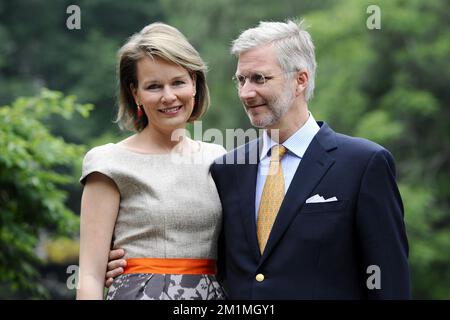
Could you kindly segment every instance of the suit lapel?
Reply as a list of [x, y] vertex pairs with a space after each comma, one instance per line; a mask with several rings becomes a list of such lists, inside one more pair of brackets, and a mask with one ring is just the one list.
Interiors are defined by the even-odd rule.
[[248, 243], [256, 259], [259, 259], [259, 249], [257, 241], [255, 214], [255, 203], [256, 183], [259, 159], [259, 153], [261, 145], [261, 139], [257, 139], [249, 143], [247, 150], [242, 150], [246, 152], [237, 153], [236, 165], [238, 169], [235, 171], [236, 175], [236, 180], [238, 183], [238, 188], [240, 203], [240, 212], [239, 216], [241, 217], [244, 227]]
[[260, 264], [265, 260], [289, 226], [312, 191], [333, 164], [335, 161], [328, 153], [329, 150], [336, 148], [335, 133], [324, 123], [319, 122], [321, 128], [310, 144], [303, 157], [298, 167], [284, 199], [279, 212], [273, 226], [264, 252]]

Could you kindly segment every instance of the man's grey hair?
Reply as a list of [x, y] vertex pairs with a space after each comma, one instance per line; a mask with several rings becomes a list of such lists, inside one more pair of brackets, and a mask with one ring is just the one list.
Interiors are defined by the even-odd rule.
[[290, 20], [286, 20], [286, 22], [269, 22], [261, 21], [257, 27], [245, 30], [232, 44], [231, 53], [238, 57], [241, 53], [272, 43], [276, 51], [278, 61], [282, 70], [286, 73], [293, 71], [307, 70], [308, 75], [308, 84], [306, 90], [305, 97], [307, 101], [311, 99], [313, 95], [317, 63], [316, 63], [314, 46], [310, 35], [305, 29], [303, 20], [296, 21]]

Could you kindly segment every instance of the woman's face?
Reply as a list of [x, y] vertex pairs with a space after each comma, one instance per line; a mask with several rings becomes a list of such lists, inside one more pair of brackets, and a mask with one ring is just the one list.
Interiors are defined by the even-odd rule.
[[161, 130], [170, 132], [178, 128], [184, 128], [193, 111], [196, 90], [195, 86], [195, 82], [191, 77], [187, 70], [182, 67], [158, 57], [152, 58], [146, 56], [138, 61], [137, 66], [137, 70], [138, 88], [131, 87], [136, 104], [143, 105], [144, 111], [149, 121], [149, 125]]

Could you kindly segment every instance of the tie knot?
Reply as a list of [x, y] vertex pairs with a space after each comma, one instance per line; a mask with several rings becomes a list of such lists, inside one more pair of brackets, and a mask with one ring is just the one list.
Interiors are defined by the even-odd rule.
[[282, 159], [282, 158], [285, 154], [287, 150], [283, 145], [276, 145], [272, 147], [271, 161], [278, 161]]

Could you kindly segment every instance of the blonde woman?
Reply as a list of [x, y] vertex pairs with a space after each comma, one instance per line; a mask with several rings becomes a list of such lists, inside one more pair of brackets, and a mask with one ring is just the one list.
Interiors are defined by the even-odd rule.
[[209, 107], [209, 93], [205, 77], [206, 67], [198, 53], [176, 28], [160, 23], [152, 23], [131, 37], [118, 52], [118, 74], [120, 90], [118, 121], [122, 127], [133, 130], [135, 134], [116, 144], [111, 143], [93, 148], [84, 158], [81, 182], [84, 186], [81, 204], [80, 247], [80, 272], [77, 299], [103, 299], [105, 276], [110, 248], [121, 248], [125, 250], [127, 262], [124, 274], [116, 278], [107, 293], [106, 299], [224, 299], [224, 292], [215, 277], [217, 252], [217, 241], [221, 225], [221, 206], [215, 185], [209, 173], [209, 167], [213, 160], [226, 152], [221, 146], [191, 140], [183, 133], [187, 123], [199, 119]]

